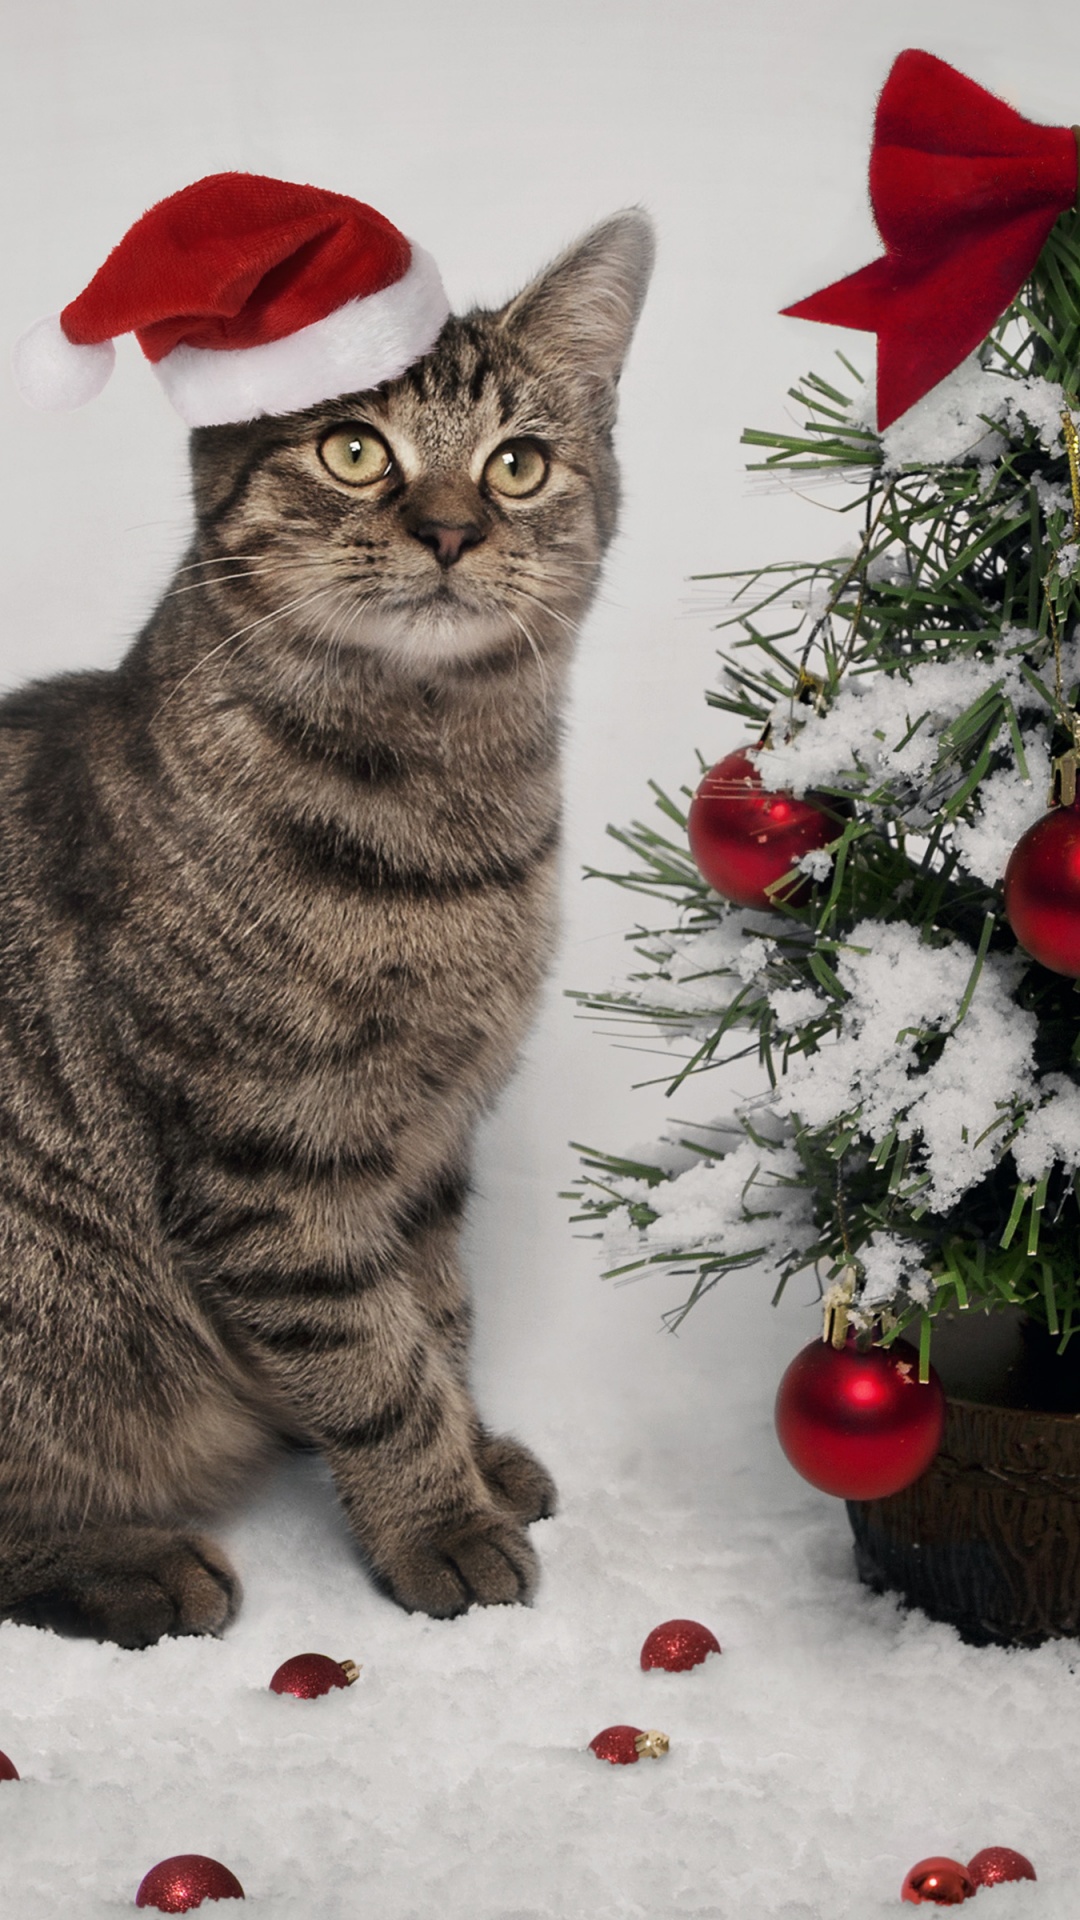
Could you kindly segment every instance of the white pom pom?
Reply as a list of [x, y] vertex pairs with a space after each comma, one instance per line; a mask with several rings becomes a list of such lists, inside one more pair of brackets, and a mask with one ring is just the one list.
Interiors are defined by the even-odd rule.
[[21, 336], [13, 350], [12, 365], [16, 383], [23, 398], [34, 408], [46, 410], [70, 409], [86, 404], [101, 392], [110, 378], [115, 360], [115, 350], [112, 340], [87, 346], [72, 344], [63, 332], [58, 314], [38, 320]]

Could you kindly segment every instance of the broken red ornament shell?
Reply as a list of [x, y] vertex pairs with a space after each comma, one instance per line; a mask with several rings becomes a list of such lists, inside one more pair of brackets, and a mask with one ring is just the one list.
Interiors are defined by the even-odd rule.
[[710, 1654], [721, 1652], [720, 1643], [710, 1629], [698, 1622], [687, 1619], [673, 1619], [660, 1624], [649, 1633], [641, 1649], [640, 1664], [643, 1670], [662, 1669], [671, 1672], [688, 1670], [704, 1662]]
[[667, 1753], [670, 1744], [668, 1736], [655, 1729], [645, 1731], [630, 1725], [618, 1724], [603, 1729], [589, 1743], [590, 1748], [597, 1757], [615, 1765], [633, 1764], [643, 1757], [658, 1758]]
[[1022, 1854], [1005, 1846], [990, 1846], [981, 1850], [967, 1863], [967, 1874], [976, 1887], [989, 1886], [1024, 1879], [1035, 1881], [1037, 1877], [1033, 1864]]
[[170, 1857], [160, 1862], [145, 1875], [136, 1893], [135, 1906], [141, 1908], [152, 1907], [164, 1913], [184, 1913], [200, 1906], [207, 1900], [217, 1901], [229, 1898], [245, 1899], [242, 1886], [229, 1869], [209, 1857], [196, 1854], [185, 1854]]
[[269, 1689], [279, 1694], [290, 1694], [298, 1698], [309, 1699], [324, 1695], [336, 1688], [344, 1688], [354, 1683], [359, 1675], [360, 1668], [352, 1660], [338, 1661], [319, 1653], [307, 1653], [291, 1657], [280, 1665], [269, 1682]]

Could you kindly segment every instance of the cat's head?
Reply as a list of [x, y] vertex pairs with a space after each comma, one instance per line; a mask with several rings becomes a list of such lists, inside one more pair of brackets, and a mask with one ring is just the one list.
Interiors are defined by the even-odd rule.
[[653, 254], [650, 224], [633, 209], [597, 226], [504, 308], [450, 318], [433, 349], [400, 378], [372, 390], [252, 424], [198, 429], [192, 437], [198, 551], [204, 577], [233, 614], [242, 612], [311, 657], [329, 651], [338, 661], [359, 649], [422, 675], [499, 651], [531, 650], [542, 657], [560, 653], [588, 604], [617, 518], [618, 482], [611, 441], [618, 378], [646, 290]]

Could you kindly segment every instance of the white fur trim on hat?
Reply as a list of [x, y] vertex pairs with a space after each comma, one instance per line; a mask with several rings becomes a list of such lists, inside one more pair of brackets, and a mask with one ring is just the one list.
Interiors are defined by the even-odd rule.
[[87, 403], [101, 392], [110, 378], [115, 360], [115, 349], [111, 341], [90, 345], [78, 345], [68, 340], [61, 327], [59, 315], [50, 315], [34, 323], [16, 342], [12, 356], [13, 373], [20, 392], [29, 405], [42, 410], [61, 410], [75, 408]]
[[223, 351], [179, 345], [153, 366], [173, 406], [190, 427], [248, 422], [256, 417], [297, 411], [339, 395], [363, 391], [397, 377], [431, 348], [449, 315], [449, 304], [436, 263], [426, 251], [413, 244], [411, 263], [404, 277], [375, 293], [350, 301], [322, 319], [278, 340], [247, 348]]

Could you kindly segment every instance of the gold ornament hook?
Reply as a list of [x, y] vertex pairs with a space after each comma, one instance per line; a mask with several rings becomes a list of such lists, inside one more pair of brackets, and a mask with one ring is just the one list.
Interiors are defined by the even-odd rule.
[[848, 1310], [854, 1293], [858, 1270], [851, 1264], [844, 1264], [823, 1294], [823, 1320], [822, 1341], [839, 1350], [845, 1346], [848, 1324]]

